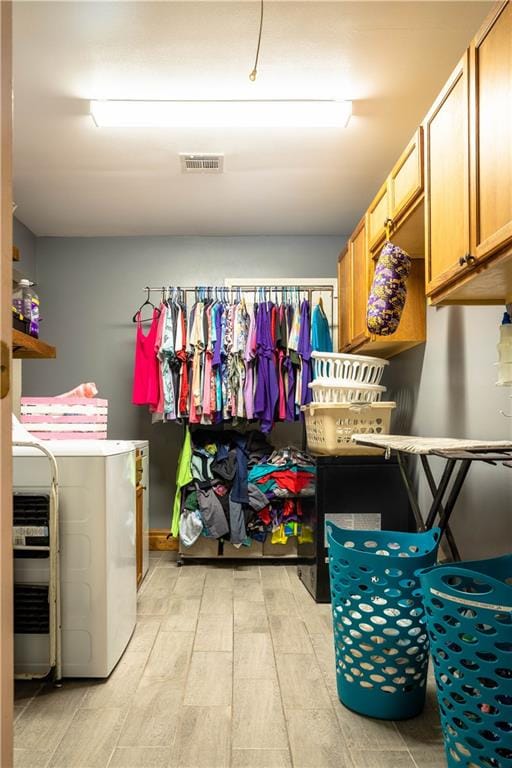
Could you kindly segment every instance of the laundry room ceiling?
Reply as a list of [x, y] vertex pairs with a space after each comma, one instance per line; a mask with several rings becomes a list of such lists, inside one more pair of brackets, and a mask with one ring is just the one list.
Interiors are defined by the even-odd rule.
[[[352, 230], [492, 5], [488, 2], [287, 2], [266, 0], [258, 79], [250, 83], [259, 23], [259, 2], [23, 2], [14, 2], [14, 199], [18, 205], [17, 216], [38, 235], [137, 235], [346, 234]], [[231, 128], [97, 128], [89, 115], [89, 99], [351, 99], [354, 112], [347, 129]], [[224, 154], [223, 174], [182, 174], [179, 153]]]

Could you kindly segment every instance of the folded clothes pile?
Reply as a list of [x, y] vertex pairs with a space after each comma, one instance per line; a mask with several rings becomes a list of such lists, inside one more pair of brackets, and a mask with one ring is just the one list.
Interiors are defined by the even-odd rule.
[[284, 503], [274, 502], [253, 514], [247, 525], [247, 533], [253, 539], [264, 542], [269, 534], [271, 534], [271, 544], [286, 544], [289, 537], [298, 536], [300, 541], [302, 534], [302, 525], [303, 511], [301, 501], [297, 499], [286, 499]]
[[276, 544], [285, 544], [289, 537], [297, 536], [300, 542], [303, 537], [303, 512], [300, 496], [314, 496], [316, 481], [316, 468], [311, 458], [306, 454], [293, 448], [285, 448], [274, 452], [268, 459], [264, 459], [249, 470], [248, 480], [261, 490], [270, 502], [270, 506], [255, 513], [247, 526], [248, 533], [251, 537], [264, 542], [268, 534], [271, 534], [271, 543]]
[[296, 449], [287, 448], [274, 452], [268, 459], [261, 462], [252, 468], [249, 473], [249, 482], [253, 483], [266, 494], [269, 499], [280, 498], [285, 498], [293, 496], [310, 496], [315, 494], [316, 474], [316, 468], [311, 458]]

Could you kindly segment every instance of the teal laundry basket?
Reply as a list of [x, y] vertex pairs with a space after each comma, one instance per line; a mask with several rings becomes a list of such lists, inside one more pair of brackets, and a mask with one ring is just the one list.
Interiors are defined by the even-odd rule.
[[426, 625], [430, 639], [446, 753], [449, 768], [512, 768], [512, 555], [487, 560], [445, 565], [421, 571], [420, 577], [426, 614]]
[[406, 719], [418, 715], [424, 707], [428, 664], [428, 639], [424, 624], [424, 613], [416, 571], [435, 564], [440, 536], [439, 528], [420, 533], [344, 530], [327, 521], [326, 526], [329, 551], [329, 566], [336, 661], [337, 688], [340, 701], [351, 710], [376, 718], [394, 720]]

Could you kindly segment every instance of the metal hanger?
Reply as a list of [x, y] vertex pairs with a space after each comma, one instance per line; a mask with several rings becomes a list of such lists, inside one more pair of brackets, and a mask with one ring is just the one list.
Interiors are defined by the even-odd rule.
[[154, 317], [144, 319], [139, 315], [144, 307], [150, 305], [153, 309], [153, 313], [155, 310], [158, 312], [158, 316], [162, 313], [150, 300], [150, 295], [151, 289], [146, 285], [147, 296], [144, 302], [139, 308], [132, 318], [132, 322], [145, 322], [152, 321]]

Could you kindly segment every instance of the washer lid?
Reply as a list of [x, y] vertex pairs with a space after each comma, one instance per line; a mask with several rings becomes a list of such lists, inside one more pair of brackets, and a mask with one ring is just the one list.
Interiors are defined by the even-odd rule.
[[148, 448], [149, 446], [149, 440], [136, 439], [129, 442], [133, 443], [131, 444], [137, 448]]
[[[52, 453], [57, 457], [74, 456], [107, 456], [125, 453], [135, 450], [134, 443], [127, 441], [103, 440], [85, 439], [87, 440], [48, 440], [42, 441], [42, 444]], [[40, 452], [33, 448], [15, 446], [13, 449], [13, 456], [43, 456]]]

